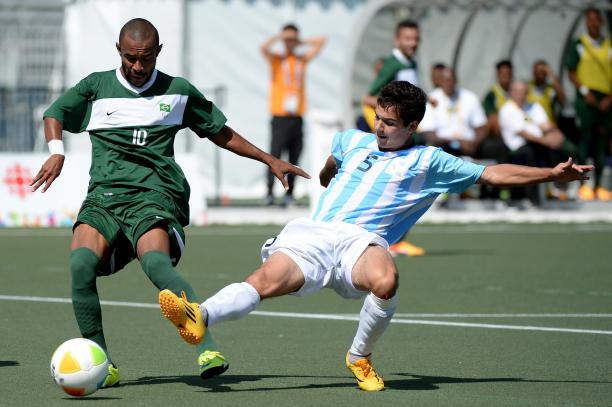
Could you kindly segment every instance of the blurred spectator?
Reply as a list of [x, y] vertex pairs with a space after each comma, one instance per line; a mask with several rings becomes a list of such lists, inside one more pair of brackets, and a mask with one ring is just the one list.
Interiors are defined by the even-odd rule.
[[578, 142], [580, 162], [586, 162], [588, 156], [592, 158], [595, 166], [594, 175], [594, 189], [586, 182], [579, 188], [579, 197], [584, 200], [598, 199], [607, 201], [612, 198], [611, 192], [602, 186], [602, 174], [606, 155], [609, 151], [609, 143], [612, 120], [611, 116], [612, 92], [612, 51], [610, 39], [603, 36], [601, 32], [602, 16], [599, 10], [590, 7], [585, 13], [585, 20], [587, 32], [574, 42], [570, 48], [566, 62], [569, 74], [569, 78], [576, 88], [576, 94], [575, 105], [577, 124], [580, 133]]
[[390, 56], [386, 58], [384, 63], [379, 73], [371, 85], [367, 95], [363, 99], [363, 114], [370, 128], [374, 128], [374, 110], [377, 100], [377, 95], [383, 87], [392, 81], [397, 80], [407, 81], [419, 87], [418, 70], [415, 58], [415, 55], [420, 43], [420, 33], [418, 25], [414, 20], [403, 20], [396, 27], [394, 43], [394, 47]]
[[[373, 130], [368, 124], [365, 118], [363, 113], [357, 117], [356, 124], [357, 128], [362, 131], [367, 132], [372, 132]], [[385, 61], [385, 58], [379, 56], [374, 62], [372, 66], [374, 79], [377, 77]]]
[[[510, 88], [510, 100], [502, 106], [499, 112], [499, 122], [504, 142], [510, 151], [510, 163], [534, 166], [554, 166], [574, 151], [573, 145], [568, 142], [556, 126], [549, 120], [543, 107], [537, 103], [531, 103], [527, 102], [528, 85], [521, 81], [513, 81]], [[528, 199], [537, 206], [540, 202], [537, 186], [527, 186], [524, 190], [516, 188], [511, 191], [513, 199], [520, 199], [526, 194]]]
[[439, 70], [438, 87], [429, 93], [429, 102], [425, 115], [419, 127], [419, 131], [425, 133], [427, 144], [441, 147], [448, 153], [459, 156], [475, 156], [477, 149], [486, 136], [486, 128], [487, 122], [484, 111], [476, 94], [466, 89], [457, 87], [455, 72], [450, 68], [444, 67]]
[[[420, 31], [417, 23], [412, 20], [405, 20], [398, 23], [396, 27], [394, 43], [394, 47], [390, 56], [386, 59], [377, 76], [370, 87], [368, 94], [363, 99], [363, 115], [369, 127], [375, 131], [375, 113], [374, 109], [377, 103], [377, 96], [382, 88], [389, 83], [396, 80], [407, 81], [419, 87], [418, 69], [415, 58], [415, 55], [420, 43]], [[398, 242], [390, 246], [389, 250], [392, 255], [423, 256], [426, 250], [404, 240], [408, 231]]]
[[443, 72], [447, 67], [444, 63], [439, 62], [434, 64], [433, 64], [431, 68], [431, 80], [433, 89], [432, 90], [440, 87], [441, 85], [441, 76]]
[[[432, 91], [440, 87], [441, 81], [441, 76], [443, 72], [447, 67], [444, 63], [439, 62], [432, 65], [431, 69], [431, 73]], [[429, 97], [427, 102], [435, 108], [437, 104], [437, 101]], [[423, 141], [418, 140], [419, 143]]]
[[532, 103], [538, 103], [544, 108], [549, 120], [553, 123], [557, 123], [556, 117], [557, 117], [556, 111], [565, 103], [566, 99], [563, 89], [558, 79], [546, 61], [542, 60], [536, 60], [533, 65], [533, 78], [528, 85], [528, 101]]
[[513, 67], [511, 61], [507, 60], [502, 60], [496, 64], [496, 82], [488, 93], [487, 93], [483, 102], [483, 106], [487, 117], [489, 127], [489, 131], [492, 136], [499, 137], [501, 134], [498, 119], [498, 113], [502, 106], [509, 98], [510, 85], [513, 79]]
[[[298, 28], [292, 24], [288, 24], [283, 27], [282, 31], [266, 40], [261, 46], [261, 52], [268, 61], [271, 69], [271, 76], [269, 106], [272, 117], [271, 128], [272, 132], [270, 153], [276, 157], [280, 157], [283, 151], [287, 151], [289, 163], [297, 164], [302, 150], [303, 142], [303, 121], [302, 117], [306, 109], [306, 104], [304, 80], [306, 68], [306, 64], [319, 54], [326, 40], [323, 36], [306, 39], [300, 38]], [[274, 203], [273, 187], [274, 183], [274, 175], [269, 170], [268, 177], [266, 202], [269, 206]], [[288, 178], [289, 187], [284, 198], [284, 206], [290, 205], [293, 201], [293, 193], [295, 176], [290, 174]], [[284, 53], [277, 53], [272, 51], [272, 46], [279, 41], [284, 44]], [[307, 46], [303, 53], [296, 52], [299, 46]]]

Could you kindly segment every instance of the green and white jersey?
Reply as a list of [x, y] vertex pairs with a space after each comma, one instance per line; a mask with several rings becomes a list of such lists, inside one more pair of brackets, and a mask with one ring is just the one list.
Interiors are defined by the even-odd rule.
[[177, 220], [185, 226], [189, 219], [189, 185], [181, 169], [174, 159], [174, 137], [179, 130], [188, 127], [200, 137], [207, 137], [218, 133], [227, 121], [222, 112], [185, 79], [173, 77], [155, 70], [147, 83], [140, 88], [134, 87], [123, 77], [119, 68], [111, 71], [92, 73], [59, 98], [45, 111], [44, 116], [54, 118], [62, 122], [64, 130], [75, 133], [88, 131], [92, 144], [92, 159], [88, 194], [116, 194], [152, 190], [158, 191], [172, 198], [180, 212]]
[[407, 57], [398, 49], [393, 49], [392, 54], [385, 61], [379, 73], [370, 87], [369, 92], [370, 95], [374, 96], [378, 95], [380, 91], [384, 86], [393, 81], [407, 81], [416, 86], [419, 86], [418, 70], [416, 62], [412, 59]]

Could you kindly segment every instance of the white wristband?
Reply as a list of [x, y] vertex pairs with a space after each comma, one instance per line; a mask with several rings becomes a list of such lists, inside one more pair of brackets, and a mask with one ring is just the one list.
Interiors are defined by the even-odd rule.
[[579, 92], [582, 96], [586, 96], [589, 92], [589, 88], [587, 86], [583, 85], [582, 84], [579, 88]]
[[65, 155], [64, 150], [64, 144], [62, 140], [59, 140], [56, 139], [49, 141], [48, 144], [49, 151], [51, 155]]

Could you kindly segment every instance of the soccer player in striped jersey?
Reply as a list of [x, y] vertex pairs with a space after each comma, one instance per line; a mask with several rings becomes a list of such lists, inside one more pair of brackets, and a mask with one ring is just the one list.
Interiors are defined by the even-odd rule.
[[[204, 331], [194, 290], [174, 269], [182, 254], [185, 237], [183, 229], [189, 222], [189, 185], [181, 169], [174, 160], [174, 139], [179, 130], [188, 127], [202, 138], [207, 138], [220, 147], [240, 155], [266, 163], [287, 189], [286, 173], [308, 177], [303, 170], [263, 152], [226, 125], [226, 117], [192, 85], [186, 79], [170, 76], [155, 69], [156, 61], [162, 48], [156, 28], [146, 19], [132, 19], [122, 27], [116, 47], [121, 59], [121, 66], [115, 70], [92, 73], [54, 102], [44, 114], [44, 128], [51, 155], [32, 182], [33, 190], [43, 186], [42, 192], [46, 191], [60, 174], [64, 161], [62, 130], [78, 133], [88, 130], [92, 146], [92, 160], [88, 192], [74, 225], [70, 261], [74, 313], [82, 336], [95, 341], [108, 353], [103, 328], [96, 278], [116, 272], [137, 257], [146, 275], [159, 290], [167, 289], [196, 304], [195, 310], [185, 309], [193, 317], [175, 322], [183, 339], [198, 345], [200, 376], [205, 378], [222, 373], [229, 366], [211, 339], [202, 340]], [[116, 365], [111, 363], [103, 387], [118, 385], [120, 378]]]
[[[405, 81], [394, 81], [383, 88], [377, 101], [375, 134], [352, 130], [336, 134], [332, 143], [332, 152], [320, 174], [321, 184], [327, 187], [311, 217], [297, 219], [288, 223], [279, 235], [268, 240], [262, 247], [263, 264], [243, 282], [229, 285], [201, 304], [200, 308], [205, 325], [211, 326], [222, 321], [239, 318], [249, 313], [264, 299], [288, 294], [305, 295], [323, 288], [331, 288], [345, 298], [365, 298], [356, 335], [346, 355], [346, 365], [355, 377], [360, 388], [367, 391], [384, 390], [384, 382], [373, 368], [371, 357], [375, 344], [387, 327], [397, 306], [398, 273], [387, 247], [393, 243], [425, 213], [440, 193], [461, 192], [474, 183], [482, 183], [505, 187], [552, 181], [566, 182], [585, 179], [592, 166], [574, 165], [571, 159], [552, 168], [539, 168], [505, 164], [486, 167], [465, 161], [436, 147], [414, 145], [413, 134], [425, 112], [426, 96], [421, 89]], [[184, 305], [184, 300], [169, 294], [164, 309], [171, 302], [177, 310]]]

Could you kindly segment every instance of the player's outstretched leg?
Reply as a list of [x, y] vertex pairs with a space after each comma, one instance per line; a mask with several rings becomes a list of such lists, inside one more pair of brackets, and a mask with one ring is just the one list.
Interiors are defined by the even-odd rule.
[[172, 322], [176, 327], [181, 337], [189, 344], [196, 345], [201, 342], [205, 334], [205, 327], [199, 307], [199, 304], [188, 302], [185, 292], [182, 292], [182, 298], [180, 298], [167, 288], [159, 292], [159, 304], [164, 316]]
[[198, 363], [200, 374], [203, 378], [208, 378], [222, 373], [228, 369], [229, 364], [219, 351], [210, 334], [206, 334], [206, 328], [200, 310], [196, 295], [190, 284], [173, 268], [172, 263], [168, 255], [164, 253], [152, 251], [145, 254], [141, 260], [142, 267], [149, 278], [160, 291], [159, 302], [163, 313], [175, 326], [185, 341], [198, 346]]
[[379, 391], [384, 389], [384, 382], [378, 375], [374, 369], [371, 362], [371, 353], [376, 343], [388, 326], [397, 306], [397, 295], [387, 300], [378, 297], [371, 293], [366, 298], [360, 314], [359, 326], [351, 347], [347, 354], [346, 361], [347, 366], [357, 379], [357, 384], [362, 390], [369, 391]]

